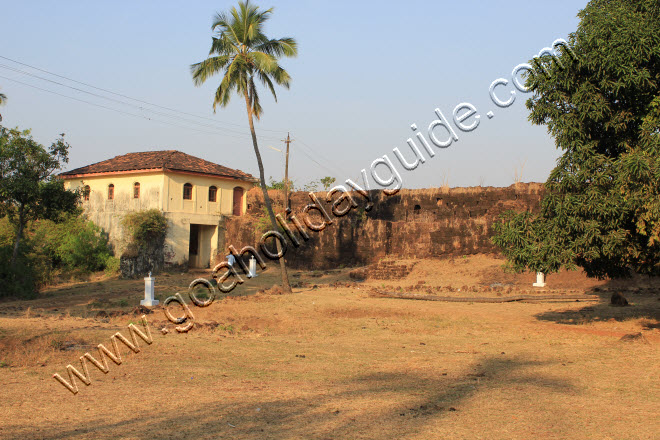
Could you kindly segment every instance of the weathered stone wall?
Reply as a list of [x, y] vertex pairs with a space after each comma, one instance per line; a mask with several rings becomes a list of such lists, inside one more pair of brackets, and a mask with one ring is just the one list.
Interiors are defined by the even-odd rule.
[[[543, 184], [515, 184], [506, 188], [483, 187], [461, 188], [438, 188], [415, 190], [403, 190], [389, 197], [381, 191], [369, 191], [374, 205], [370, 211], [365, 211], [366, 199], [354, 191], [350, 193], [359, 206], [341, 218], [331, 214], [331, 204], [325, 201], [326, 193], [315, 193], [334, 222], [319, 233], [306, 229], [311, 239], [305, 242], [290, 221], [289, 226], [303, 244], [297, 248], [290, 243], [285, 257], [291, 267], [322, 269], [342, 266], [365, 265], [375, 262], [387, 256], [409, 258], [421, 258], [499, 252], [490, 240], [493, 234], [493, 224], [501, 213], [510, 209], [537, 212], [543, 191]], [[249, 244], [259, 249], [257, 244], [262, 233], [270, 229], [267, 219], [261, 190], [253, 189], [248, 194], [247, 216], [226, 219], [225, 246], [232, 244], [238, 249]], [[312, 202], [307, 192], [296, 192], [290, 196], [293, 213], [302, 221], [304, 206]], [[284, 211], [283, 196], [280, 191], [270, 191], [276, 214]], [[317, 210], [310, 210], [309, 217], [314, 224], [322, 223]], [[339, 208], [347, 206], [346, 201]], [[335, 193], [333, 200], [340, 196]]]
[[163, 270], [165, 263], [163, 248], [163, 238], [145, 246], [129, 245], [120, 258], [120, 274], [121, 278], [138, 278], [143, 276], [147, 276], [149, 272], [156, 274]]

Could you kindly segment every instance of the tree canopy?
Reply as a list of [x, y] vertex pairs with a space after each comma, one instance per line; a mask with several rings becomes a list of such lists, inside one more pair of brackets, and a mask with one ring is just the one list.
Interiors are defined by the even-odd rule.
[[61, 136], [47, 149], [32, 138], [28, 131], [20, 131], [16, 129], [7, 129], [0, 126], [0, 217], [7, 216], [16, 227], [16, 235], [13, 254], [11, 260], [13, 265], [17, 258], [20, 242], [27, 222], [39, 219], [60, 220], [65, 213], [75, 212], [77, 208], [78, 194], [64, 189], [63, 181], [54, 175], [68, 160], [68, 145]]
[[660, 270], [660, 3], [656, 0], [592, 0], [578, 15], [581, 20], [577, 30], [569, 36], [569, 45], [578, 59], [565, 51], [558, 56], [559, 63], [546, 55], [540, 61], [548, 70], [529, 74], [525, 83], [534, 93], [526, 104], [530, 111], [529, 120], [536, 125], [546, 125], [556, 144], [563, 152], [545, 185], [546, 190], [539, 215], [507, 212], [496, 227], [495, 243], [500, 246], [513, 269], [552, 272], [563, 268], [582, 267], [590, 277], [623, 277], [633, 272], [658, 275]]

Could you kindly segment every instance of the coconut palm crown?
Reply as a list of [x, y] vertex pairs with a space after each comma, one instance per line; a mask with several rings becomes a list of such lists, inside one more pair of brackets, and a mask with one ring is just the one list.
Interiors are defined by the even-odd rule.
[[232, 8], [230, 14], [220, 13], [215, 16], [212, 27], [216, 34], [212, 40], [212, 46], [207, 59], [191, 66], [194, 84], [198, 86], [214, 75], [221, 73], [223, 78], [216, 91], [213, 106], [215, 111], [217, 105], [224, 107], [229, 103], [233, 91], [247, 98], [252, 115], [259, 119], [262, 113], [255, 78], [270, 90], [276, 101], [277, 97], [274, 87], [275, 83], [288, 89], [291, 79], [290, 75], [277, 63], [280, 57], [295, 57], [297, 53], [297, 45], [293, 38], [270, 39], [263, 34], [263, 26], [274, 9], [260, 11], [248, 1], [239, 2], [239, 9]]

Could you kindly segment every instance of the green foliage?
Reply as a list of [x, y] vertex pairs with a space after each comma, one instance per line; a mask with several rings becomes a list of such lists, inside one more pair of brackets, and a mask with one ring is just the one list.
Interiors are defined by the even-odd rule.
[[325, 191], [329, 190], [336, 180], [334, 177], [327, 176], [320, 179], [313, 180], [303, 186], [303, 191], [308, 192], [316, 192], [319, 190], [319, 186], [322, 186]]
[[205, 60], [190, 67], [195, 85], [199, 86], [212, 76], [219, 73], [223, 73], [223, 78], [216, 91], [213, 107], [220, 105], [224, 108], [230, 101], [231, 95], [234, 91], [240, 95], [244, 96], [249, 103], [249, 111], [259, 120], [262, 111], [256, 86], [257, 81], [268, 87], [274, 98], [277, 99], [273, 83], [289, 88], [291, 77], [277, 62], [280, 57], [295, 57], [297, 53], [297, 44], [293, 38], [270, 39], [263, 32], [263, 26], [270, 16], [272, 9], [260, 11], [258, 7], [251, 5], [249, 0], [238, 4], [238, 9], [233, 7], [230, 14], [220, 13], [216, 15], [211, 28], [217, 33], [213, 39], [209, 57]]
[[33, 243], [40, 243], [53, 263], [53, 267], [62, 269], [71, 272], [75, 271], [88, 272], [103, 270], [106, 266], [107, 262], [111, 255], [108, 243], [108, 236], [96, 225], [80, 216], [71, 216], [61, 223], [56, 223], [49, 221], [39, 221], [35, 226], [31, 239]]
[[139, 246], [145, 246], [150, 244], [162, 242], [165, 237], [167, 229], [167, 220], [164, 214], [156, 208], [144, 211], [138, 211], [127, 214], [122, 220], [122, 226], [127, 229], [133, 242]]
[[335, 178], [330, 176], [322, 177], [319, 181], [321, 185], [322, 185], [325, 191], [328, 191], [332, 185], [333, 185], [336, 180]]
[[263, 207], [263, 211], [261, 215], [256, 219], [255, 223], [255, 230], [258, 234], [262, 234], [271, 230], [272, 226], [268, 214], [266, 207]]
[[[274, 181], [272, 175], [269, 179], [269, 184], [267, 185], [267, 189], [272, 190], [284, 190], [286, 185], [285, 181], [284, 180], [280, 181]], [[289, 187], [290, 191], [293, 191], [293, 186], [291, 182], [289, 182]]]
[[16, 263], [13, 267], [10, 265], [15, 228], [6, 217], [0, 220], [0, 296], [33, 297], [40, 286], [51, 281], [55, 275], [67, 275], [85, 273], [104, 269], [112, 260], [106, 234], [91, 222], [78, 215], [69, 215], [58, 223], [48, 220], [41, 220], [30, 223], [26, 230], [26, 237], [20, 244], [20, 250]]
[[17, 297], [26, 299], [30, 299], [36, 297], [36, 287], [38, 284], [35, 274], [34, 265], [25, 251], [18, 258], [17, 263], [14, 267], [10, 264], [12, 252], [12, 246], [0, 246], [0, 297]]
[[40, 219], [51, 219], [57, 221], [62, 215], [77, 211], [78, 193], [66, 191], [62, 182], [54, 176], [55, 172], [68, 162], [69, 145], [64, 142], [63, 135], [52, 144], [48, 150], [31, 138], [29, 131], [10, 130], [0, 126], [0, 216], [7, 216], [16, 229], [13, 252], [10, 259], [13, 266], [16, 262], [25, 227], [29, 221]]
[[105, 273], [108, 275], [114, 275], [120, 272], [120, 259], [116, 257], [112, 256], [111, 256], [106, 259], [105, 264]]
[[312, 180], [303, 186], [303, 191], [308, 192], [318, 192], [319, 180]]
[[527, 85], [535, 92], [526, 105], [531, 111], [529, 118], [534, 125], [545, 125], [563, 154], [546, 182], [546, 191], [539, 215], [506, 213], [493, 241], [501, 247], [513, 269], [554, 271], [562, 267], [582, 267], [590, 277], [623, 277], [633, 272], [660, 275], [660, 94], [660, 3], [654, 0], [607, 1], [593, 0], [579, 14], [581, 21], [577, 31], [571, 34], [569, 43], [578, 60], [574, 61], [569, 51], [561, 51], [560, 64], [545, 57], [541, 60], [548, 72], [528, 76]]

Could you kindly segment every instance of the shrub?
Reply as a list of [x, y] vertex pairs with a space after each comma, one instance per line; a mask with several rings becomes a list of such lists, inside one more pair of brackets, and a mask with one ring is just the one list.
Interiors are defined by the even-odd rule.
[[120, 270], [120, 259], [116, 257], [112, 256], [108, 257], [105, 263], [105, 273], [108, 275], [113, 275], [117, 274]]
[[53, 268], [58, 268], [67, 271], [79, 271], [88, 272], [101, 270], [105, 268], [107, 260], [111, 257], [107, 234], [102, 231], [98, 226], [82, 217], [78, 216], [70, 216], [61, 223], [54, 223], [50, 221], [43, 221], [35, 222], [33, 233], [29, 240], [36, 246], [42, 247], [50, 258]]
[[163, 213], [156, 209], [145, 210], [126, 214], [122, 221], [122, 226], [128, 230], [129, 235], [133, 242], [139, 246], [143, 246], [164, 240], [167, 229], [167, 220]]
[[35, 277], [35, 272], [28, 259], [24, 256], [19, 256], [14, 267], [11, 267], [10, 260], [13, 248], [10, 246], [0, 246], [0, 297], [18, 297], [26, 299], [30, 299], [35, 297], [38, 283]]
[[98, 226], [78, 215], [69, 215], [60, 224], [49, 220], [41, 220], [30, 223], [19, 249], [19, 256], [14, 268], [10, 264], [10, 259], [13, 249], [15, 230], [6, 218], [0, 219], [0, 296], [13, 296], [27, 298], [34, 297], [39, 287], [51, 281], [54, 274], [68, 274], [101, 270], [114, 263], [108, 245], [108, 237]]

